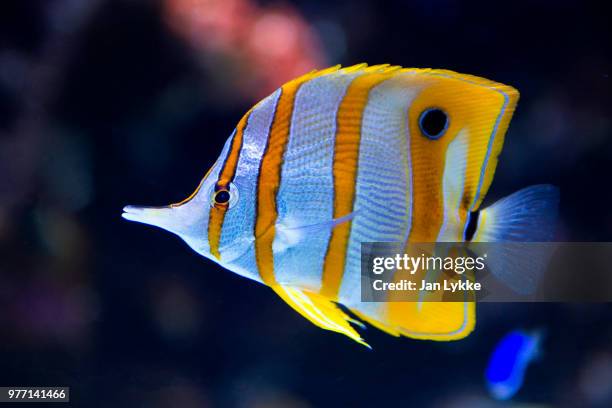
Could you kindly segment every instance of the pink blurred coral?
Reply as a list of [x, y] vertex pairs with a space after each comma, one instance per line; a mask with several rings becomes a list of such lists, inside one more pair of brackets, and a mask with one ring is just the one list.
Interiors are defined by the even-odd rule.
[[261, 97], [275, 89], [278, 85], [318, 67], [325, 65], [324, 55], [318, 34], [293, 6], [286, 5], [270, 6], [260, 6], [252, 0], [165, 0], [165, 13], [169, 25], [178, 35], [186, 40], [204, 59], [227, 62], [233, 73], [229, 86], [233, 86], [239, 94], [250, 99]]

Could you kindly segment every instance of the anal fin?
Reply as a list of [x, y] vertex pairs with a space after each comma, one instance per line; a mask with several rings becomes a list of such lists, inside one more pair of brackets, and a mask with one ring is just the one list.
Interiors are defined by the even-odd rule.
[[357, 316], [373, 326], [393, 336], [403, 336], [415, 339], [441, 341], [449, 341], [463, 339], [473, 331], [475, 324], [475, 302], [439, 302], [391, 302], [385, 303], [384, 311], [374, 314], [350, 308]]
[[369, 348], [370, 347], [361, 337], [350, 324], [350, 322], [357, 323], [344, 312], [332, 301], [323, 296], [311, 292], [303, 291], [292, 287], [276, 285], [271, 287], [281, 298], [295, 310], [312, 323], [321, 328], [343, 334], [355, 341]]

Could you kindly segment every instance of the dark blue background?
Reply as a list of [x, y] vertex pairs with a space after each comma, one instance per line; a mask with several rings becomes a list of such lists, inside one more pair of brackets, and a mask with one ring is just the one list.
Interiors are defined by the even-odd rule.
[[[363, 334], [375, 350], [369, 351], [340, 335], [321, 331], [291, 310], [269, 289], [234, 275], [191, 251], [183, 242], [168, 233], [123, 221], [119, 215], [124, 204], [160, 205], [180, 201], [190, 193], [214, 161], [238, 120], [257, 98], [244, 96], [221, 100], [216, 88], [239, 95], [239, 84], [213, 76], [210, 67], [226, 68], [208, 54], [200, 55], [167, 25], [161, 3], [141, 0], [100, 0], [88, 10], [88, 1], [8, 0], [0, 5], [0, 368], [0, 385], [71, 386], [72, 406], [234, 406], [238, 407], [383, 406], [496, 406], [488, 399], [482, 376], [494, 344], [509, 330], [541, 328], [546, 332], [541, 359], [532, 365], [516, 401], [567, 406], [609, 406], [612, 402], [612, 308], [605, 304], [479, 304], [477, 330], [465, 340], [445, 344], [391, 337], [371, 327]], [[602, 3], [577, 1], [477, 2], [423, 1], [351, 2], [301, 1], [284, 4], [315, 27], [335, 27], [339, 40], [319, 31], [324, 65], [366, 62], [444, 68], [482, 76], [515, 86], [522, 94], [486, 204], [532, 183], [558, 184], [562, 195], [559, 241], [609, 241], [612, 237], [610, 169], [612, 154], [611, 125], [609, 15]], [[60, 26], [51, 27], [57, 8], [62, 15]], [[245, 73], [252, 68], [243, 60]]]

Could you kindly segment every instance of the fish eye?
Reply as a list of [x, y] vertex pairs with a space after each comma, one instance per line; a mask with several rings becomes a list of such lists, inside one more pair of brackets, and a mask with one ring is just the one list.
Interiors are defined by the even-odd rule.
[[227, 187], [222, 187], [218, 189], [213, 189], [211, 192], [211, 207], [226, 207], [231, 208], [236, 202], [238, 198], [238, 191], [236, 186], [231, 182]]
[[424, 110], [419, 117], [419, 128], [424, 136], [432, 140], [436, 140], [443, 136], [447, 129], [449, 124], [448, 115], [442, 109], [436, 108], [429, 108]]
[[228, 190], [221, 190], [216, 192], [215, 193], [214, 200], [216, 204], [225, 204], [229, 201], [231, 196]]

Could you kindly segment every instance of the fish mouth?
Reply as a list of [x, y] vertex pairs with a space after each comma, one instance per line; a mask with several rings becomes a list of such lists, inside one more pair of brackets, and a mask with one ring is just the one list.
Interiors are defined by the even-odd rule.
[[140, 222], [145, 219], [151, 216], [152, 212], [156, 209], [160, 209], [164, 207], [136, 206], [132, 205], [128, 205], [123, 208], [123, 213], [121, 214], [122, 218], [132, 221]]
[[132, 216], [143, 212], [146, 207], [139, 206], [127, 205], [122, 210], [122, 216], [123, 218], [131, 220]]
[[172, 215], [172, 208], [168, 206], [138, 206], [128, 205], [123, 208], [122, 218], [132, 221], [167, 229], [172, 225], [171, 221]]

